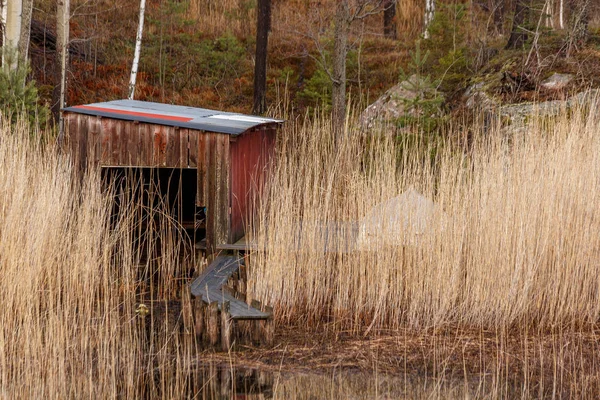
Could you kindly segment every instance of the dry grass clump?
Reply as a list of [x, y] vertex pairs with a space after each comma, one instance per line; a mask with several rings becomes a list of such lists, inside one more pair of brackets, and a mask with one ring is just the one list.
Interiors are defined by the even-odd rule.
[[[303, 321], [316, 328], [323, 322], [365, 333], [375, 328], [409, 327], [419, 329], [448, 325], [477, 326], [493, 329], [510, 326], [548, 328], [569, 324], [577, 326], [597, 323], [600, 310], [598, 216], [600, 169], [599, 117], [593, 104], [588, 111], [580, 110], [543, 126], [533, 122], [523, 134], [505, 134], [499, 129], [480, 133], [469, 149], [461, 152], [451, 146], [415, 149], [385, 133], [365, 139], [353, 130], [335, 144], [326, 121], [308, 122], [284, 131], [265, 212], [257, 225], [257, 242], [268, 251], [256, 255], [252, 269], [255, 296], [276, 306], [279, 322]], [[428, 222], [427, 230], [401, 238], [404, 232], [385, 229], [386, 213], [383, 228], [362, 223], [373, 207], [413, 188], [435, 202], [437, 212]], [[348, 239], [332, 242], [332, 230]]]
[[[181, 386], [189, 369], [186, 365], [174, 368], [180, 338], [165, 319], [148, 318], [148, 325], [152, 325], [150, 340], [143, 340], [147, 333], [135, 312], [144, 273], [139, 273], [140, 253], [133, 245], [136, 230], [140, 221], [131, 210], [132, 204], [125, 205], [123, 214], [111, 216], [112, 193], [103, 191], [98, 171], [92, 168], [82, 177], [75, 176], [69, 159], [58, 154], [53, 144], [43, 143], [34, 140], [25, 125], [12, 129], [4, 125], [0, 130], [0, 288], [0, 398], [72, 398], [95, 397], [106, 398], [152, 396], [172, 397], [183, 390]], [[163, 289], [161, 298], [157, 290], [144, 298], [145, 303], [174, 297], [171, 273], [159, 275], [154, 281]], [[167, 264], [175, 265], [176, 251], [167, 251], [164, 244], [162, 268]], [[156, 270], [149, 260], [141, 269]]]

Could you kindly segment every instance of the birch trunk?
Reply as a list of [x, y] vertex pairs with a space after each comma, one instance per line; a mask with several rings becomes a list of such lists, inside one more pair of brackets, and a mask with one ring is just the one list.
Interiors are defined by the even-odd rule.
[[22, 0], [9, 0], [7, 6], [7, 17], [5, 27], [5, 41], [3, 44], [4, 52], [8, 49], [13, 49], [17, 54], [11, 58], [11, 65], [7, 65], [6, 68], [15, 69], [18, 63], [18, 53], [19, 41], [21, 34], [22, 2]]
[[[7, 15], [7, 11], [8, 7], [7, 0], [2, 0], [1, 5], [2, 9], [1, 10], [1, 21], [2, 37], [2, 41], [3, 47], [6, 42], [6, 29]], [[2, 51], [2, 66], [6, 65], [5, 64], [5, 60], [4, 51]]]
[[31, 24], [33, 5], [33, 0], [23, 0], [22, 18], [22, 22], [19, 43], [19, 62], [22, 63], [26, 62], [28, 58], [28, 53], [30, 41]]
[[554, 11], [554, 4], [553, 0], [547, 0], [544, 4], [543, 12], [545, 13], [545, 26], [548, 28], [554, 29], [554, 20], [555, 16]]
[[134, 98], [136, 82], [137, 75], [142, 41], [143, 27], [144, 23], [145, 5], [145, 0], [140, 0], [140, 9], [138, 29], [136, 37], [136, 43], [130, 78], [129, 86], [128, 99], [133, 100]]
[[429, 38], [429, 34], [428, 29], [434, 17], [435, 11], [435, 0], [425, 0], [426, 2], [424, 20], [423, 38], [428, 39]]
[[559, 7], [559, 27], [560, 29], [564, 29], [564, 0], [560, 0]]
[[61, 108], [64, 108], [67, 88], [68, 47], [69, 41], [70, 0], [59, 0], [57, 3], [57, 28], [56, 53], [57, 57], [56, 62], [58, 83], [55, 88], [53, 107], [54, 118], [58, 121], [59, 129], [59, 144], [63, 138], [63, 124]]

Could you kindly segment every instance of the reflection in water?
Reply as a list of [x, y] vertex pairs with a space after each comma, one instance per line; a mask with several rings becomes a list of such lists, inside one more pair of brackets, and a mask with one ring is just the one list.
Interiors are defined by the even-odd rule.
[[272, 399], [273, 397], [274, 377], [273, 373], [256, 369], [246, 368], [236, 368], [226, 364], [207, 363], [199, 366], [194, 378], [191, 382], [191, 392], [188, 397], [203, 399]]
[[445, 377], [420, 377], [413, 374], [399, 377], [354, 371], [332, 371], [325, 373], [268, 371], [243, 367], [233, 367], [227, 364], [204, 364], [195, 372], [196, 378], [192, 383], [190, 392], [185, 397], [210, 400], [217, 399], [293, 399], [297, 400], [336, 399], [424, 399], [441, 398], [446, 399], [522, 397], [522, 386], [508, 385], [503, 386], [495, 385], [489, 377], [468, 380], [452, 379]]

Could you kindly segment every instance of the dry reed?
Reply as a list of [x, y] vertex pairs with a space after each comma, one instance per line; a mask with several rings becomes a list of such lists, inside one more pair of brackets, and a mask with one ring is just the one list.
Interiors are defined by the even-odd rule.
[[[111, 215], [113, 196], [111, 190], [103, 191], [99, 172], [92, 167], [82, 176], [74, 175], [71, 161], [57, 152], [54, 145], [33, 140], [26, 126], [21, 125], [13, 129], [4, 125], [0, 131], [0, 303], [0, 398], [79, 398], [96, 396], [103, 398], [173, 397], [182, 391], [190, 366], [175, 363], [180, 340], [168, 318], [147, 318], [153, 333], [146, 339], [147, 331], [134, 311], [141, 300], [147, 304], [175, 297], [173, 279], [178, 273], [177, 250], [163, 229], [161, 262], [149, 260], [142, 264], [140, 248], [133, 244], [142, 220], [134, 216], [141, 211], [133, 202], [123, 206], [120, 215]], [[157, 263], [161, 271], [154, 280], [156, 288], [139, 278], [157, 271]], [[149, 249], [158, 244], [149, 236], [144, 242]], [[153, 293], [144, 296], [141, 285], [148, 286]], [[192, 348], [186, 346], [187, 359]], [[160, 227], [147, 229], [161, 232]]]
[[[543, 329], [569, 324], [580, 326], [597, 323], [600, 310], [598, 214], [600, 170], [599, 116], [591, 105], [591, 114], [581, 110], [545, 125], [532, 123], [525, 133], [508, 135], [496, 130], [481, 133], [467, 153], [445, 145], [431, 158], [433, 148], [411, 151], [406, 143], [399, 143], [384, 133], [365, 140], [354, 130], [336, 143], [326, 121], [308, 122], [283, 133], [272, 185], [256, 234], [259, 247], [268, 250], [256, 254], [252, 271], [255, 296], [276, 306], [279, 322], [304, 321], [316, 326], [325, 321], [339, 327], [364, 332], [374, 328], [428, 328], [449, 325], [475, 326], [493, 329], [516, 326]], [[373, 229], [364, 218], [377, 205], [414, 188], [435, 202], [440, 213], [429, 222], [429, 229], [414, 241], [404, 241], [393, 231], [365, 238]], [[333, 242], [323, 231], [336, 225], [349, 244]]]
[[[254, 297], [274, 306], [278, 323], [303, 324], [309, 332], [326, 326], [334, 347], [299, 344], [296, 355], [303, 365], [310, 365], [310, 351], [332, 350], [332, 359], [314, 358], [324, 366], [348, 365], [360, 354], [357, 365], [391, 372], [404, 370], [403, 384], [410, 386], [407, 370], [419, 370], [434, 378], [431, 397], [445, 396], [444, 384], [459, 397], [463, 391], [454, 378], [463, 378], [465, 391], [478, 397], [585, 396], [598, 393], [597, 348], [598, 291], [597, 186], [600, 176], [598, 117], [594, 107], [539, 124], [534, 122], [525, 133], [509, 135], [495, 130], [483, 134], [467, 148], [439, 147], [437, 151], [418, 152], [384, 132], [366, 139], [349, 125], [349, 136], [334, 142], [327, 121], [321, 119], [286, 128], [281, 137], [273, 180], [255, 230], [258, 243], [269, 251], [253, 253], [249, 264]], [[0, 302], [0, 398], [134, 397], [171, 398], [197, 392], [212, 397], [197, 381], [197, 347], [180, 329], [176, 300], [189, 264], [182, 263], [181, 238], [166, 212], [136, 203], [135, 197], [102, 188], [99, 172], [91, 166], [85, 174], [75, 174], [70, 160], [56, 152], [53, 144], [35, 142], [26, 127], [0, 129]], [[394, 234], [365, 237], [360, 223], [373, 207], [403, 192], [412, 187], [435, 201], [441, 213], [417, 239], [402, 244]], [[279, 383], [275, 391], [279, 397], [305, 386], [301, 377]], [[276, 354], [274, 366], [279, 369], [292, 352], [283, 345]], [[330, 396], [347, 394], [343, 385], [332, 381]], [[135, 312], [141, 302], [148, 305], [151, 316], [143, 319]], [[368, 340], [339, 342], [339, 337], [358, 334]], [[334, 241], [323, 227], [328, 227], [348, 240]], [[369, 338], [375, 332], [387, 335], [381, 340]], [[121, 204], [118, 214], [112, 204], [117, 197]], [[309, 382], [304, 390], [311, 394], [315, 384]], [[155, 247], [160, 247], [160, 256], [152, 257]], [[352, 354], [341, 355], [346, 345]]]

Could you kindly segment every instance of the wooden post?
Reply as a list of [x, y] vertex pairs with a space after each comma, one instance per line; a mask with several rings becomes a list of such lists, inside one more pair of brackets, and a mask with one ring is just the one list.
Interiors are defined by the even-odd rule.
[[231, 344], [232, 322], [230, 311], [230, 304], [227, 300], [222, 303], [221, 318], [221, 342], [222, 350], [226, 352], [231, 348]]
[[[252, 329], [251, 338], [252, 342], [256, 343], [260, 343], [262, 341], [261, 336], [262, 338], [262, 330], [261, 323], [263, 323], [259, 320], [253, 320], [252, 323]], [[256, 309], [261, 311], [262, 307], [262, 306], [260, 302], [256, 300], [252, 300], [251, 302], [251, 306]]]
[[262, 310], [270, 315], [268, 319], [261, 321], [260, 326], [261, 324], [262, 335], [263, 339], [262, 340], [265, 345], [269, 347], [273, 346], [274, 340], [274, 328], [273, 311], [273, 307], [265, 306]]
[[189, 334], [194, 333], [194, 328], [193, 313], [191, 301], [190, 286], [184, 283], [181, 290], [181, 306], [183, 321], [183, 330], [185, 334]]
[[219, 340], [219, 332], [218, 309], [218, 302], [214, 301], [216, 302], [211, 302], [208, 306], [208, 325], [209, 341], [211, 346], [216, 346]]
[[232, 398], [233, 391], [232, 382], [233, 384], [232, 376], [233, 370], [227, 366], [223, 366], [220, 371], [220, 394], [221, 398], [230, 399]]
[[196, 341], [199, 344], [203, 342], [203, 335], [205, 336], [206, 323], [205, 322], [205, 311], [206, 307], [201, 297], [194, 297], [194, 330]]

